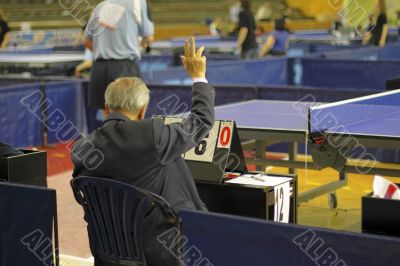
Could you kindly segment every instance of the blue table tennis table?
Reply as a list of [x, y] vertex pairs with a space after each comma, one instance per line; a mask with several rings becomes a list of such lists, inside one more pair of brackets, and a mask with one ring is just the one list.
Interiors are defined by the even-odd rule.
[[[311, 143], [310, 135], [317, 133], [327, 138], [332, 137], [339, 143], [343, 143], [343, 148], [348, 152], [348, 148], [357, 147], [396, 149], [400, 149], [400, 90], [376, 95], [364, 97], [332, 104], [322, 104], [314, 102], [299, 102], [255, 100], [227, 105], [216, 108], [216, 119], [223, 120], [232, 120], [236, 121], [240, 138], [244, 141], [254, 140], [256, 151], [256, 159], [248, 159], [247, 163], [257, 165], [258, 170], [262, 170], [267, 166], [289, 167], [289, 173], [295, 174], [297, 169], [307, 168], [312, 169], [322, 169], [314, 162], [305, 164], [305, 162], [298, 160], [298, 143]], [[347, 185], [347, 173], [360, 173], [360, 168], [352, 162], [346, 160], [343, 168], [339, 173], [339, 180], [328, 184], [299, 194], [298, 202], [304, 202], [325, 194], [329, 194], [330, 206], [337, 207], [337, 201], [335, 191], [340, 188]], [[265, 155], [266, 147], [281, 142], [289, 142], [288, 160], [279, 160], [267, 159]], [[367, 173], [400, 177], [400, 169], [380, 168], [373, 166]], [[336, 121], [336, 128], [331, 127], [332, 121]]]

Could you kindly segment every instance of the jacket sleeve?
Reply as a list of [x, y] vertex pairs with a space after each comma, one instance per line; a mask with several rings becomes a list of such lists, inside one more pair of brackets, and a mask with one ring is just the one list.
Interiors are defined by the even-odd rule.
[[199, 144], [199, 143], [209, 132], [214, 124], [215, 119], [214, 114], [214, 110], [215, 92], [214, 88], [206, 83], [196, 83], [193, 85], [192, 96], [192, 106], [190, 114], [180, 123], [176, 123], [165, 125], [162, 119], [153, 119], [153, 134], [156, 147], [161, 164], [168, 164], [176, 159], [183, 154]]

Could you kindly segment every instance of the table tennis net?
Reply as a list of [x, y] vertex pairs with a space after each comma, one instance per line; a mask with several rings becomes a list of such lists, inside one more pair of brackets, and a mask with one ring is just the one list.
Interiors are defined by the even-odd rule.
[[[398, 136], [400, 136], [400, 90], [395, 90], [397, 91], [388, 92], [335, 103], [322, 105], [309, 108], [309, 131], [311, 134], [329, 132], [334, 133], [351, 134], [358, 131], [361, 128], [374, 128], [374, 125], [383, 127], [378, 130], [375, 128], [374, 131], [379, 131], [384, 134], [387, 125], [391, 125], [391, 133], [398, 132]], [[385, 124], [381, 122], [385, 120]]]

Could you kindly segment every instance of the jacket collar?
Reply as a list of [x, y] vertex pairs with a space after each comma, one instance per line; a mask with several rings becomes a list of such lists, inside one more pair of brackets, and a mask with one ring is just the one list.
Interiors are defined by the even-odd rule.
[[103, 126], [110, 122], [117, 122], [121, 121], [123, 122], [127, 122], [131, 121], [127, 116], [121, 113], [111, 113], [105, 120], [102, 124], [102, 126]]

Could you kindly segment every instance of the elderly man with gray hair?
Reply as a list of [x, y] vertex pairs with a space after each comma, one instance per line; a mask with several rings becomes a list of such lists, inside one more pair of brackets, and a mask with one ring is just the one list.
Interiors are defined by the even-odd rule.
[[[108, 86], [105, 95], [105, 109], [108, 116], [102, 126], [85, 139], [78, 140], [75, 144], [72, 156], [75, 167], [73, 177], [92, 176], [112, 179], [124, 182], [145, 189], [162, 196], [168, 201], [176, 213], [184, 209], [202, 210], [206, 209], [198, 194], [193, 178], [181, 155], [196, 146], [209, 132], [214, 122], [214, 105], [215, 93], [214, 88], [208, 85], [206, 78], [206, 58], [202, 55], [204, 47], [196, 51], [194, 38], [185, 42], [185, 50], [182, 61], [186, 71], [193, 79], [192, 102], [191, 112], [182, 122], [165, 125], [162, 119], [157, 118], [149, 119], [144, 119], [149, 100], [149, 91], [143, 81], [138, 78], [119, 78]], [[178, 265], [177, 259], [157, 241], [156, 237], [169, 229], [170, 225], [166, 223], [161, 215], [153, 214], [151, 219], [146, 219], [143, 239], [146, 257], [148, 264], [161, 266]], [[95, 169], [85, 167], [85, 163], [76, 156], [85, 149], [84, 143], [89, 141], [104, 157], [104, 161]]]

